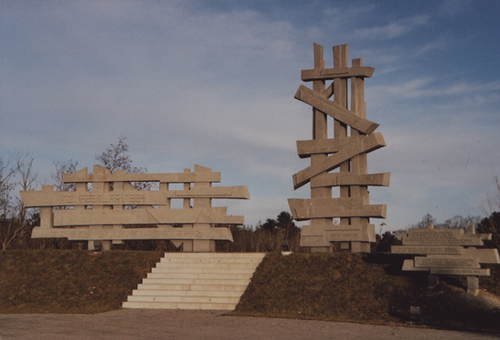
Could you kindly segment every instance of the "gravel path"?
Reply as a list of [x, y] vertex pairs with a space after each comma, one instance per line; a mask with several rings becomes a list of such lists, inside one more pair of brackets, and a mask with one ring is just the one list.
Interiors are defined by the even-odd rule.
[[72, 314], [0, 314], [0, 340], [16, 339], [45, 340], [73, 339], [80, 340], [121, 339], [119, 340], [156, 339], [229, 339], [233, 340], [244, 339], [281, 339], [285, 340], [308, 339], [399, 339], [409, 340], [424, 339], [428, 340], [441, 339], [485, 339], [499, 339], [500, 335], [401, 327], [364, 325], [332, 322], [265, 318], [224, 316], [222, 311], [151, 310], [123, 309], [94, 315]]

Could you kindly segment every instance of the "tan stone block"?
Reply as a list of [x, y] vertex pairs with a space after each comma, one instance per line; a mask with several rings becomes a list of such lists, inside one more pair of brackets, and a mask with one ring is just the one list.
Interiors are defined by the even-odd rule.
[[247, 186], [237, 186], [215, 187], [202, 187], [194, 186], [188, 190], [168, 191], [166, 193], [169, 198], [207, 198], [230, 199], [250, 199], [250, 197]]
[[484, 269], [462, 268], [430, 268], [430, 272], [431, 274], [440, 275], [461, 275], [482, 276], [490, 276], [490, 269]]
[[106, 192], [99, 192], [95, 190], [91, 192], [77, 192], [55, 191], [50, 192], [38, 191], [24, 191], [20, 192], [26, 207], [65, 206], [90, 205], [168, 205], [168, 198], [206, 198], [229, 199], [250, 199], [247, 186], [198, 188], [194, 187], [189, 190], [155, 191], [138, 191], [134, 187], [129, 185], [131, 188], [125, 190]]
[[221, 227], [205, 229], [193, 228], [176, 228], [168, 227], [146, 228], [86, 228], [82, 227], [76, 228], [51, 228], [49, 229], [37, 227], [33, 229], [32, 238], [68, 238], [68, 240], [113, 240], [117, 239], [126, 240], [168, 239], [173, 240], [198, 239], [203, 240], [224, 240], [233, 241], [232, 235], [229, 228]]
[[116, 210], [98, 210], [90, 209], [78, 211], [74, 210], [56, 210], [54, 213], [54, 226], [75, 226], [96, 225], [105, 224], [103, 225], [148, 224], [188, 224], [199, 223], [222, 224], [244, 224], [244, 216], [226, 216], [227, 207], [218, 207], [216, 208], [169, 209], [156, 209], [152, 208], [142, 209]]
[[335, 230], [325, 230], [325, 240], [331, 242], [352, 241], [375, 242], [375, 229], [374, 225], [366, 225], [364, 226], [354, 226], [351, 228], [342, 228], [342, 226], [336, 226], [339, 227]]
[[330, 243], [326, 241], [323, 235], [321, 236], [308, 236], [306, 235], [302, 236], [301, 234], [300, 245], [302, 247], [330, 247], [331, 245]]
[[371, 134], [380, 125], [365, 119], [364, 119], [354, 114], [350, 111], [344, 108], [338, 104], [327, 99], [321, 96], [321, 94], [314, 92], [302, 84], [295, 95], [295, 98], [331, 116], [342, 123], [346, 124], [359, 131], [366, 134]]
[[244, 224], [244, 216], [227, 216], [227, 207], [215, 207], [213, 208], [203, 208], [181, 209], [148, 209], [148, 212], [152, 215], [162, 224], [171, 224], [178, 223], [182, 224], [186, 223], [215, 224], [236, 224], [240, 225]]
[[88, 174], [87, 167], [74, 174], [63, 174], [63, 181], [66, 183], [93, 182], [143, 182], [145, 181], [150, 182], [171, 183], [184, 183], [207, 182], [220, 182], [221, 176], [219, 172], [168, 173], [162, 173], [156, 174], [152, 173], [146, 174], [127, 174], [123, 172], [120, 172], [116, 174]]
[[351, 252], [354, 253], [370, 253], [371, 249], [370, 248], [370, 243], [368, 242], [361, 242], [351, 241]]
[[463, 254], [464, 248], [459, 246], [396, 246], [392, 245], [391, 248], [391, 253], [408, 254], [443, 254], [458, 255]]
[[339, 186], [355, 185], [366, 186], [390, 186], [390, 173], [368, 174], [364, 175], [354, 174], [347, 172], [340, 172], [338, 173], [325, 173], [311, 178], [310, 184], [311, 188], [321, 187], [330, 186], [328, 187]]
[[464, 257], [468, 257], [477, 258], [479, 263], [498, 264], [500, 264], [500, 259], [499, 254], [497, 249], [480, 249], [469, 247], [470, 248], [465, 248], [463, 251], [463, 255]]
[[85, 210], [58, 210], [54, 211], [54, 226], [79, 226], [98, 225], [105, 224], [103, 225], [124, 224], [156, 224], [160, 222], [145, 210], [133, 209], [135, 210], [123, 210], [117, 211], [113, 210], [109, 211], [101, 210], [87, 209]]
[[193, 252], [215, 252], [215, 241], [213, 240], [193, 240]]
[[52, 228], [54, 224], [53, 217], [53, 208], [51, 207], [41, 207], [40, 210], [40, 223], [42, 228]]
[[303, 225], [301, 229], [301, 236], [319, 236], [324, 237], [325, 229], [325, 227], [321, 225], [316, 226], [308, 225]]
[[304, 70], [301, 71], [301, 78], [303, 81], [324, 80], [331, 80], [335, 78], [367, 77], [371, 77], [373, 75], [374, 69], [373, 67], [347, 67], [325, 68], [320, 70], [316, 69]]
[[370, 138], [377, 139], [379, 142], [384, 140], [381, 133], [374, 133], [369, 136], [363, 135], [359, 135], [342, 138], [307, 140], [297, 141], [297, 150], [300, 158], [307, 158], [314, 154], [326, 154], [337, 153], [346, 149], [353, 150], [361, 143], [374, 143], [369, 141]]
[[462, 256], [435, 256], [421, 257], [415, 257], [414, 262], [415, 267], [440, 267], [463, 268], [480, 268], [477, 258], [469, 258]]
[[409, 229], [407, 234], [409, 239], [426, 238], [436, 238], [440, 239], [451, 238], [457, 238], [464, 234], [463, 229]]
[[479, 293], [479, 278], [476, 276], [467, 276], [467, 292], [474, 295], [478, 295]]
[[182, 244], [183, 246], [183, 252], [192, 252], [193, 250], [193, 240], [171, 240], [171, 241], [178, 249]]
[[402, 236], [403, 245], [411, 246], [412, 245], [418, 246], [423, 245], [440, 245], [444, 246], [473, 245], [483, 245], [483, 240], [487, 239], [492, 236], [485, 234], [464, 234], [463, 229], [410, 229], [407, 236]]
[[332, 247], [319, 247], [311, 246], [313, 247], [309, 247], [312, 254], [313, 253], [332, 253]]
[[405, 259], [403, 263], [402, 270], [403, 271], [429, 271], [429, 268], [415, 267], [414, 264], [414, 260], [412, 259]]
[[[327, 225], [325, 225], [325, 230], [328, 231], [335, 231], [340, 230], [345, 231], [358, 230], [363, 229], [363, 230], [367, 229], [371, 231], [375, 231], [375, 229], [374, 225], [368, 224], [368, 220], [367, 219], [363, 219], [363, 221], [358, 221], [359, 223], [348, 225], [350, 224], [345, 224], [343, 223], [339, 224], [335, 224], [331, 223]], [[360, 222], [365, 222], [363, 223]]]
[[339, 198], [295, 199], [287, 199], [293, 216], [297, 221], [307, 220], [314, 218], [320, 218], [357, 217], [372, 217], [385, 218], [386, 214], [386, 205], [363, 205], [363, 197], [357, 198]]
[[352, 147], [342, 149], [342, 150], [326, 158], [322, 161], [310, 166], [299, 172], [293, 175], [294, 184], [294, 188], [297, 189], [309, 182], [311, 178], [323, 172], [332, 170], [338, 167], [343, 163], [357, 155], [364, 153], [368, 153], [386, 145], [384, 140], [382, 134], [377, 133], [369, 136], [352, 145]]

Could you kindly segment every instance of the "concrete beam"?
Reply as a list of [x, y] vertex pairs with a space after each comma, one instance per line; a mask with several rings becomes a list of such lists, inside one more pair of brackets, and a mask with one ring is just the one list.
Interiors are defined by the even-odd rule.
[[296, 99], [308, 104], [341, 122], [348, 125], [357, 130], [365, 134], [370, 134], [376, 130], [379, 125], [366, 119], [360, 117], [338, 104], [331, 101], [326, 98], [322, 97], [321, 93], [314, 92], [302, 84], [295, 95]]
[[340, 172], [338, 173], [325, 173], [311, 178], [310, 183], [311, 188], [320, 187], [326, 187], [345, 186], [349, 185], [370, 186], [390, 186], [390, 173], [366, 174], [367, 175], [348, 173], [350, 172]]
[[76, 226], [99, 225], [155, 224], [189, 224], [198, 223], [221, 224], [244, 224], [244, 216], [226, 216], [227, 207], [216, 207], [214, 208], [171, 209], [156, 209], [152, 208], [140, 209], [104, 210], [96, 210], [92, 209], [82, 210], [78, 210], [62, 209], [54, 211], [54, 226]]
[[364, 217], [385, 218], [386, 214], [386, 205], [365, 205], [363, 201], [363, 197], [357, 198], [328, 198], [306, 199], [287, 199], [294, 218], [299, 221], [308, 220], [314, 218], [328, 218], [351, 217]]
[[361, 139], [360, 139], [358, 143], [353, 143], [350, 148], [345, 148], [338, 152], [313, 165], [312, 165], [293, 175], [294, 188], [297, 189], [308, 183], [311, 178], [326, 171], [330, 171], [338, 167], [343, 163], [357, 155], [371, 152], [385, 146], [385, 141], [381, 133], [376, 133]]
[[349, 68], [341, 67], [337, 67], [335, 68], [314, 69], [304, 70], [301, 71], [301, 77], [302, 81], [327, 80], [331, 80], [335, 78], [340, 78], [363, 77], [371, 77], [374, 72], [374, 67], [353, 67]]

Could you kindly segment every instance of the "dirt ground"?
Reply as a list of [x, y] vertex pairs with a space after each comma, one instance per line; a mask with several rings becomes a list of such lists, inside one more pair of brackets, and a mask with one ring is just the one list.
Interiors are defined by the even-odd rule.
[[16, 339], [45, 340], [73, 339], [78, 340], [121, 339], [119, 340], [154, 339], [275, 339], [291, 340], [306, 339], [402, 339], [408, 340], [419, 339], [433, 340], [438, 339], [498, 339], [500, 334], [486, 334], [403, 327], [365, 325], [333, 322], [264, 318], [225, 316], [222, 311], [208, 311], [124, 309], [115, 311], [92, 315], [74, 314], [0, 314], [0, 340]]

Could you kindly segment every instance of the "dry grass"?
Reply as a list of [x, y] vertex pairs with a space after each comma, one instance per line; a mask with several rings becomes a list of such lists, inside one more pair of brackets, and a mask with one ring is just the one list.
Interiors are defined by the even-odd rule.
[[[500, 330], [500, 315], [471, 306], [464, 297], [465, 278], [450, 277], [434, 290], [427, 290], [427, 273], [402, 273], [400, 270], [404, 257], [393, 254], [370, 254], [366, 255], [345, 253], [333, 254], [293, 254], [289, 256], [268, 255], [261, 264], [237, 308], [232, 314], [324, 320], [360, 323], [406, 325], [410, 322], [410, 306], [420, 306], [423, 314], [424, 325], [441, 328], [476, 330]], [[492, 266], [492, 277], [480, 279], [481, 287], [487, 289], [492, 293], [500, 295], [500, 265]]]
[[96, 253], [83, 250], [13, 250], [0, 252], [0, 299], [1, 313], [95, 313], [119, 309], [121, 304], [164, 253], [163, 252], [119, 251]]

